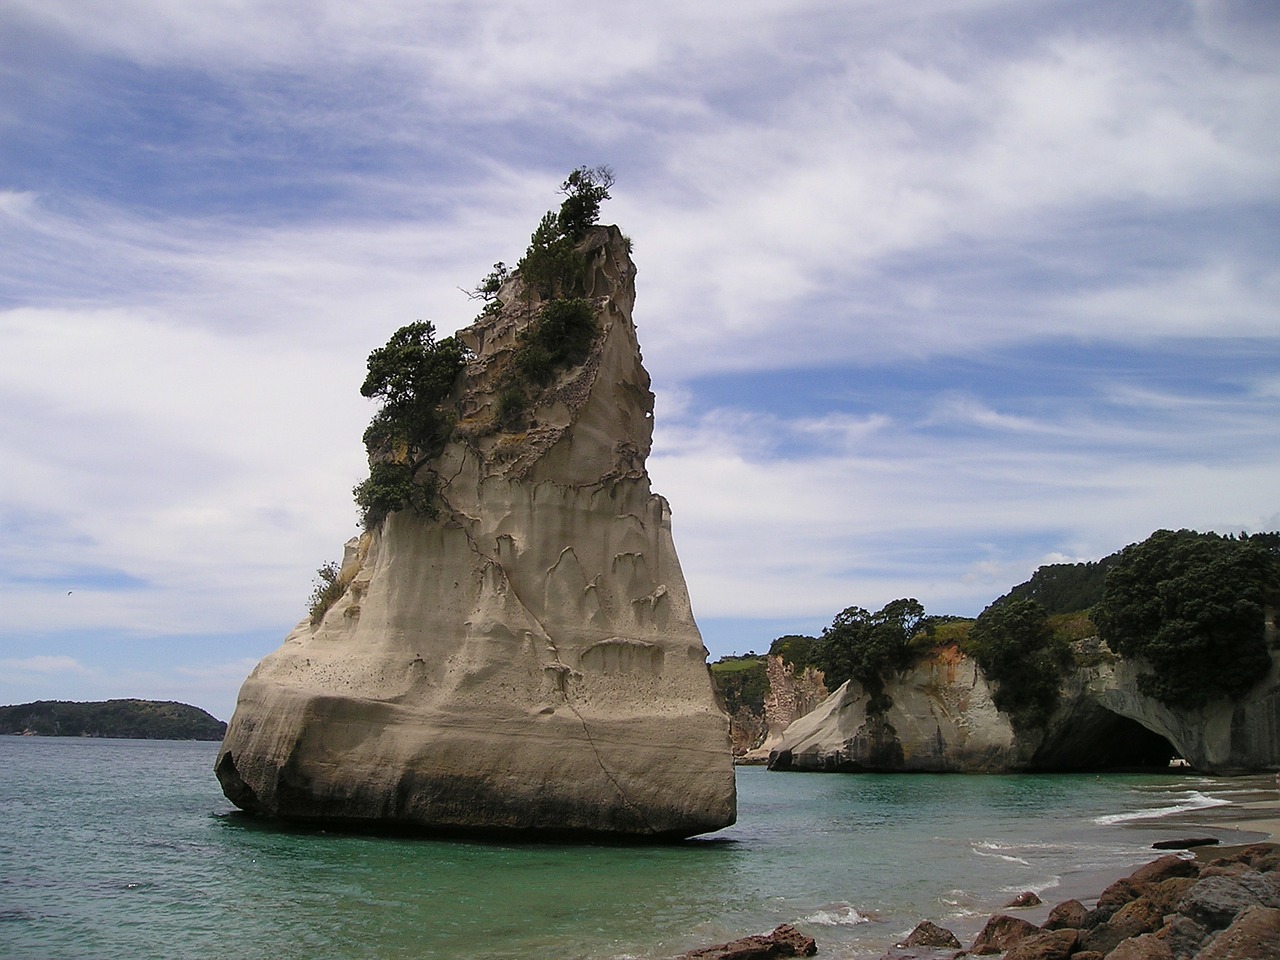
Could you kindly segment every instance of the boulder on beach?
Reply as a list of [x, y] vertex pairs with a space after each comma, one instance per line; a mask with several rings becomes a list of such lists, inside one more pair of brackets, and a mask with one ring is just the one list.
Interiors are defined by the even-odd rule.
[[773, 960], [773, 958], [811, 956], [818, 952], [815, 940], [802, 933], [790, 924], [782, 924], [768, 935], [753, 935], [723, 944], [698, 949], [682, 954], [680, 960]]
[[626, 238], [614, 227], [592, 226], [576, 247], [575, 309], [586, 303], [594, 331], [583, 358], [512, 390], [547, 301], [517, 273], [503, 284], [492, 307], [459, 335], [466, 363], [447, 400], [450, 436], [419, 476], [430, 476], [436, 498], [431, 510], [395, 509], [349, 544], [337, 580], [342, 593], [320, 617], [303, 621], [245, 680], [215, 767], [227, 797], [247, 811], [293, 820], [551, 837], [681, 838], [733, 824], [736, 804], [727, 717], [717, 701], [673, 541], [670, 506], [651, 490], [645, 462], [651, 446], [653, 402], [632, 319], [635, 271]]

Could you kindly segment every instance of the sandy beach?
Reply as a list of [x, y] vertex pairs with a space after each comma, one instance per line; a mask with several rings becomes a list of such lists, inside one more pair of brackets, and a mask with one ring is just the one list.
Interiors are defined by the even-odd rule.
[[[1190, 825], [1204, 824], [1207, 836], [1219, 836], [1223, 845], [1235, 843], [1242, 844], [1261, 841], [1280, 842], [1280, 775], [1260, 774], [1240, 778], [1231, 785], [1238, 783], [1238, 793], [1233, 794], [1230, 804], [1198, 811], [1194, 817], [1188, 817], [1186, 822]], [[1203, 848], [1202, 853], [1207, 856], [1213, 856], [1213, 848]]]

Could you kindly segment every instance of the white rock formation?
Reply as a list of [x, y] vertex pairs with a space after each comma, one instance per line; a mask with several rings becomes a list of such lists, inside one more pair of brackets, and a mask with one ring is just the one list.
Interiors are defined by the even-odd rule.
[[1139, 691], [1138, 677], [1150, 668], [1122, 659], [1109, 657], [1070, 676], [1064, 684], [1063, 703], [1052, 719], [1046, 742], [1040, 745], [1032, 762], [1036, 765], [1052, 765], [1058, 744], [1078, 736], [1104, 716], [1124, 718], [1165, 739], [1197, 772], [1229, 774], [1265, 770], [1280, 770], [1280, 661], [1272, 644], [1270, 671], [1239, 699], [1217, 698], [1196, 709], [1173, 708]]
[[541, 396], [526, 430], [499, 429], [494, 420], [502, 370], [538, 303], [513, 280], [498, 294], [504, 308], [459, 334], [474, 353], [458, 392], [459, 428], [434, 466], [441, 479], [442, 511], [435, 521], [401, 510], [348, 547], [341, 578], [350, 586], [316, 626], [305, 620], [246, 679], [218, 759], [216, 771], [229, 798], [244, 809], [287, 818], [546, 836], [685, 837], [734, 823], [736, 800], [726, 715], [718, 704], [673, 543], [668, 504], [650, 490], [645, 464], [651, 441], [653, 400], [631, 319], [635, 270], [617, 228], [596, 227], [581, 246], [589, 260], [585, 294], [595, 304], [600, 331], [587, 362], [564, 372]]
[[1199, 772], [1228, 774], [1280, 769], [1280, 658], [1273, 651], [1270, 671], [1246, 694], [1235, 700], [1217, 699], [1197, 709], [1172, 708], [1140, 692], [1137, 678], [1146, 668], [1104, 653], [1100, 641], [1094, 638], [1083, 642], [1086, 664], [1063, 678], [1061, 703], [1043, 728], [1014, 730], [1009, 717], [994, 706], [991, 687], [976, 662], [953, 647], [944, 647], [885, 683], [884, 693], [892, 705], [882, 713], [867, 710], [872, 698], [857, 682], [845, 683], [811, 712], [788, 725], [770, 751], [770, 768], [806, 771], [1002, 771], [1147, 768], [1166, 764], [1173, 750]]
[[936, 651], [885, 685], [891, 705], [884, 712], [868, 711], [872, 696], [859, 684], [847, 681], [812, 711], [789, 724], [770, 754], [771, 769], [861, 771], [991, 771], [1007, 769], [1017, 763], [1017, 742], [1009, 718], [995, 708], [989, 684], [975, 662], [952, 645]]

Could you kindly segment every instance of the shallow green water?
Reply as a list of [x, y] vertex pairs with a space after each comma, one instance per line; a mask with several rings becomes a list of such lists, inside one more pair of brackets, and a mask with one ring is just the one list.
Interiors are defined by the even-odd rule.
[[561, 846], [466, 843], [282, 830], [234, 813], [211, 774], [216, 744], [7, 737], [0, 743], [0, 956], [11, 958], [374, 958], [656, 958], [793, 922], [818, 939], [825, 957], [873, 956], [925, 916], [964, 931], [1024, 888], [1044, 891], [1047, 900], [1089, 871], [1121, 868], [1151, 858], [1150, 843], [1180, 827], [1143, 814], [1211, 805], [1232, 783], [1188, 776], [911, 776], [771, 774], [757, 767], [739, 770], [739, 824], [710, 838], [662, 847]]

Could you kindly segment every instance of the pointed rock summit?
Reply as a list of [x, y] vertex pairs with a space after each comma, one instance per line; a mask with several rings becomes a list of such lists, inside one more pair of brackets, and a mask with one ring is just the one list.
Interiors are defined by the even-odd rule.
[[653, 403], [632, 320], [635, 268], [617, 227], [588, 226], [576, 246], [575, 299], [589, 303], [595, 330], [584, 358], [529, 382], [516, 374], [547, 301], [516, 272], [477, 322], [459, 333], [465, 364], [446, 402], [448, 435], [424, 470], [437, 490], [431, 510], [395, 509], [349, 543], [336, 584], [341, 593], [321, 616], [305, 620], [246, 679], [215, 766], [225, 794], [242, 809], [288, 819], [551, 837], [679, 838], [712, 831], [734, 823], [736, 799], [727, 718], [717, 700], [672, 538], [669, 505], [651, 490], [645, 464], [651, 445]]

